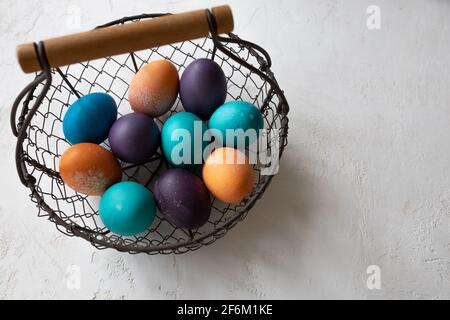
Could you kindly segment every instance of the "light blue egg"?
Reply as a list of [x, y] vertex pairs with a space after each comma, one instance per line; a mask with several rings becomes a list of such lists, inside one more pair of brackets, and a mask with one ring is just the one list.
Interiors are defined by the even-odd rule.
[[[231, 101], [226, 103], [217, 109], [210, 118], [208, 126], [211, 130], [212, 134], [215, 136], [214, 130], [216, 130], [222, 137], [223, 144], [229, 147], [247, 147], [256, 141], [260, 134], [260, 130], [264, 128], [264, 121], [260, 110], [252, 104], [244, 101]], [[241, 132], [245, 132], [250, 129], [254, 129], [254, 135], [249, 134], [240, 138], [237, 136], [231, 135], [227, 140], [227, 129], [233, 130], [230, 132], [235, 133], [237, 129], [241, 129]]]
[[117, 118], [117, 106], [113, 98], [109, 95], [105, 93], [91, 93], [79, 99], [72, 104], [66, 113], [63, 122], [63, 129], [66, 140], [73, 144], [88, 142], [100, 144], [108, 137], [109, 131], [112, 125]]
[[207, 130], [206, 124], [197, 116], [188, 112], [180, 112], [173, 115], [165, 122], [161, 131], [162, 147], [165, 158], [169, 161], [170, 164], [176, 167], [187, 167], [196, 164], [201, 164], [203, 159], [203, 151], [208, 142], [203, 140], [203, 136]]
[[135, 182], [128, 181], [115, 184], [106, 190], [101, 199], [99, 209], [101, 219], [106, 227], [114, 233], [124, 236], [132, 236], [143, 232], [150, 227], [154, 220], [156, 213], [156, 207], [154, 197], [151, 191], [142, 185]]

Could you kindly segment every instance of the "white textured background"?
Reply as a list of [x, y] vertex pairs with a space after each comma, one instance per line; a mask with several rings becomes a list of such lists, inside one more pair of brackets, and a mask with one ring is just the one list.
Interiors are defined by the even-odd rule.
[[[450, 25], [450, 0], [399, 0], [205, 1], [154, 1], [146, 0], [76, 1], [0, 0], [0, 228], [0, 298], [76, 298], [91, 299], [126, 298], [450, 298]], [[81, 8], [81, 29], [85, 30], [119, 17], [146, 12], [177, 12], [206, 7], [229, 2], [234, 10], [237, 34], [266, 47], [274, 61], [273, 69], [291, 105], [289, 144], [281, 164], [280, 173], [246, 219], [221, 240], [196, 252], [180, 256], [131, 256], [110, 250], [97, 251], [84, 240], [64, 237], [47, 221], [36, 217], [36, 208], [28, 201], [27, 190], [19, 184], [14, 165], [14, 141], [9, 126], [10, 106], [15, 96], [31, 78], [20, 71], [15, 59], [15, 44], [73, 32], [68, 23], [68, 10], [70, 3]], [[381, 268], [382, 290], [368, 290], [366, 268], [373, 263]], [[373, 3], [381, 8], [381, 30], [368, 30], [366, 8]], [[81, 289], [68, 289], [66, 271], [73, 265], [79, 266], [81, 273]]]

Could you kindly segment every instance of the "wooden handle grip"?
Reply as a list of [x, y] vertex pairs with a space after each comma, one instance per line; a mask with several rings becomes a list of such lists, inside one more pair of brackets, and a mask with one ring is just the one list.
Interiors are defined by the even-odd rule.
[[[44, 44], [48, 60], [51, 67], [59, 67], [67, 65], [126, 53], [184, 41], [205, 37], [210, 33], [205, 9], [190, 12], [164, 16], [132, 23], [107, 27], [56, 38], [45, 40]], [[17, 49], [17, 55], [20, 66], [25, 73], [36, 72], [42, 70], [33, 43], [19, 45]], [[218, 33], [228, 33], [232, 31], [234, 26], [233, 17], [230, 7], [226, 5], [213, 8], [212, 12], [217, 22]]]

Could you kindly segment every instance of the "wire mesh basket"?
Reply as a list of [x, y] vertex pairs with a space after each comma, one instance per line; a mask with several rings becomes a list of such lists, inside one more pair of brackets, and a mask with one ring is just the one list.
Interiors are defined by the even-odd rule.
[[[146, 63], [155, 59], [166, 59], [171, 61], [181, 74], [188, 64], [198, 58], [210, 58], [220, 64], [226, 76], [228, 91], [227, 100], [244, 100], [252, 103], [260, 109], [265, 121], [265, 127], [268, 132], [266, 144], [268, 152], [278, 147], [280, 158], [287, 143], [288, 125], [288, 104], [270, 69], [271, 63], [269, 55], [261, 48], [230, 33], [225, 36], [218, 36], [216, 28], [216, 21], [210, 11], [206, 10], [210, 32], [208, 37], [116, 56], [55, 68], [49, 66], [43, 44], [39, 43], [36, 48], [43, 70], [20, 94], [14, 103], [11, 118], [12, 129], [17, 138], [16, 161], [20, 179], [31, 191], [31, 199], [39, 209], [38, 215], [54, 222], [58, 230], [69, 236], [81, 237], [99, 249], [112, 248], [125, 252], [154, 254], [180, 253], [195, 250], [224, 236], [228, 230], [245, 217], [257, 200], [263, 195], [273, 176], [261, 174], [262, 164], [255, 165], [256, 183], [252, 192], [245, 200], [236, 205], [224, 204], [212, 197], [212, 211], [208, 222], [199, 229], [189, 230], [178, 228], [159, 214], [150, 228], [142, 235], [130, 237], [119, 236], [108, 231], [101, 222], [98, 212], [99, 198], [80, 195], [65, 185], [58, 172], [58, 165], [61, 155], [71, 145], [65, 140], [62, 130], [62, 120], [67, 109], [77, 98], [92, 92], [105, 92], [114, 97], [117, 103], [119, 115], [131, 112], [127, 98], [128, 85], [136, 72]], [[122, 163], [123, 179], [141, 183], [152, 189], [154, 180], [167, 168], [160, 150], [148, 163], [141, 165], [131, 165]], [[165, 14], [146, 14], [120, 19], [99, 27], [104, 28], [159, 17]], [[178, 98], [170, 112], [156, 120], [160, 128], [170, 115], [183, 109]], [[109, 149], [108, 142], [102, 145]]]

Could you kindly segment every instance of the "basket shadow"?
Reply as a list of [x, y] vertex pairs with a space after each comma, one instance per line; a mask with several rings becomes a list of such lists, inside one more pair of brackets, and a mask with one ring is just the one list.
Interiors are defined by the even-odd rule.
[[297, 229], [291, 226], [301, 226], [302, 231], [307, 227], [310, 216], [314, 210], [315, 204], [315, 195], [317, 191], [312, 188], [311, 178], [299, 165], [300, 159], [291, 158], [288, 151], [281, 161], [279, 172], [273, 179], [263, 196], [250, 211], [245, 219], [239, 223], [223, 237], [210, 246], [204, 247], [192, 254], [198, 259], [203, 257], [210, 259], [219, 256], [247, 257], [258, 253], [258, 251], [275, 251], [279, 247], [289, 251], [297, 251], [299, 247], [295, 244], [302, 238]]
[[[276, 270], [278, 277], [289, 283], [295, 275], [292, 271], [292, 264], [302, 260], [301, 256], [307, 256], [309, 248], [313, 247], [311, 234], [315, 234], [314, 217], [320, 207], [320, 197], [323, 192], [330, 192], [318, 186], [301, 157], [293, 156], [287, 151], [280, 164], [280, 169], [261, 199], [255, 205], [244, 220], [239, 223], [222, 238], [210, 245], [181, 255], [157, 256], [135, 255], [128, 257], [135, 266], [136, 276], [144, 281], [150, 288], [148, 293], [175, 298], [200, 298], [216, 294], [216, 285], [227, 285], [229, 291], [242, 297], [255, 298], [265, 298], [267, 293], [259, 287], [259, 277], [261, 269], [271, 274]], [[148, 270], [154, 270], [155, 275], [149, 275]], [[161, 287], [165, 290], [160, 291], [153, 289]], [[169, 293], [164, 293], [169, 289]]]

